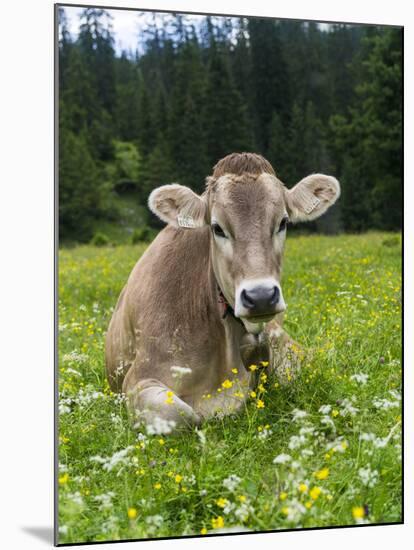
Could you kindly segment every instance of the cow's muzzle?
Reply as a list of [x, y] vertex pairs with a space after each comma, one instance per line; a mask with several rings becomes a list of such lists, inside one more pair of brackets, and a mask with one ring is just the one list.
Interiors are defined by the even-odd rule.
[[276, 314], [285, 310], [285, 304], [280, 287], [276, 281], [271, 279], [256, 281], [246, 281], [239, 285], [238, 291], [236, 295], [236, 302], [235, 313], [237, 317], [241, 317], [252, 322], [269, 322]]

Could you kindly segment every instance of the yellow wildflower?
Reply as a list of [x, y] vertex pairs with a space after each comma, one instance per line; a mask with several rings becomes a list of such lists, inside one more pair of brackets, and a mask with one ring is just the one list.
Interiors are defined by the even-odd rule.
[[318, 487], [316, 486], [312, 488], [310, 492], [310, 495], [313, 500], [316, 500], [319, 496], [321, 492], [321, 489]]
[[260, 376], [261, 381], [264, 383], [267, 381], [267, 377], [266, 373], [263, 372]]
[[267, 367], [269, 364], [269, 362], [267, 361], [262, 361], [260, 362], [263, 367]]
[[175, 475], [175, 479], [174, 477], [176, 483], [180, 483], [182, 481], [183, 477], [180, 475], [179, 474]]
[[233, 368], [232, 370], [231, 368], [231, 372], [234, 374], [238, 374], [238, 369], [237, 368]]
[[259, 409], [264, 408], [265, 406], [264, 402], [262, 400], [258, 399], [256, 403], [256, 407]]
[[325, 467], [325, 468], [322, 469], [314, 473], [315, 477], [319, 480], [323, 480], [327, 478], [329, 475], [329, 469]]
[[220, 498], [216, 500], [216, 503], [218, 507], [224, 508], [228, 502], [226, 498], [220, 497]]
[[160, 445], [164, 445], [165, 444], [165, 440], [162, 438], [161, 437], [158, 441]]
[[135, 519], [137, 516], [137, 512], [136, 508], [129, 508], [127, 512], [128, 518], [131, 520]]
[[64, 485], [68, 482], [69, 478], [69, 477], [68, 473], [64, 473], [63, 475], [59, 477], [59, 485]]
[[233, 382], [227, 379], [222, 383], [222, 387], [226, 389], [228, 389], [232, 387], [233, 386]]
[[280, 500], [283, 501], [287, 498], [288, 494], [285, 492], [281, 492], [279, 496]]
[[257, 365], [253, 364], [249, 366], [249, 370], [253, 372], [257, 370], [258, 369]]
[[242, 503], [246, 502], [247, 498], [245, 495], [240, 495], [237, 497], [240, 502]]
[[306, 484], [302, 483], [298, 486], [299, 492], [304, 493], [308, 491], [308, 488]]
[[283, 507], [281, 511], [282, 511], [282, 513], [286, 516], [288, 516], [290, 511], [289, 507]]
[[312, 501], [308, 501], [305, 503], [305, 507], [308, 509], [310, 509], [312, 507], [313, 503]]
[[204, 526], [200, 531], [201, 536], [202, 535], [206, 535], [207, 534], [207, 530]]
[[161, 483], [157, 482], [156, 484], [155, 482], [154, 488], [158, 490], [161, 489]]
[[255, 398], [256, 398], [257, 395], [255, 391], [251, 391], [250, 393], [250, 397]]
[[335, 417], [339, 415], [339, 411], [336, 409], [332, 410], [332, 413], [331, 413], [333, 417]]
[[215, 529], [222, 528], [224, 525], [224, 520], [222, 516], [217, 516], [219, 517], [213, 518], [211, 519], [213, 529]]
[[356, 506], [352, 508], [352, 514], [354, 519], [358, 520], [363, 518], [365, 514], [365, 511], [363, 507], [361, 506]]

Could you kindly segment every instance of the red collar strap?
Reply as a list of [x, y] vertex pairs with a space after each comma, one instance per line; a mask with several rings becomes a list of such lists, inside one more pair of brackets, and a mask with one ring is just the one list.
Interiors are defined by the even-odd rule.
[[236, 318], [234, 310], [232, 307], [228, 302], [225, 297], [219, 286], [217, 286], [218, 290], [218, 301], [219, 307], [221, 314], [222, 319], [225, 319], [229, 314], [235, 320], [244, 326], [241, 320], [237, 317]]

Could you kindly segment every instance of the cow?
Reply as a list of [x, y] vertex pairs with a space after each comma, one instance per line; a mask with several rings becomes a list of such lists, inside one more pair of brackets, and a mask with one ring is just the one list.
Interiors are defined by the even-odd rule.
[[282, 328], [283, 312], [286, 308], [281, 285], [281, 271], [287, 224], [317, 219], [340, 197], [340, 185], [334, 177], [317, 173], [307, 176], [290, 189], [281, 182], [270, 163], [261, 155], [250, 153], [233, 153], [219, 161], [206, 181], [204, 192], [200, 196], [189, 188], [175, 183], [155, 188], [148, 198], [149, 209], [168, 225], [157, 236], [134, 267], [116, 305], [106, 336], [106, 369], [111, 389], [125, 394], [134, 425], [142, 423], [167, 432], [190, 426], [196, 427], [211, 416], [235, 413], [243, 405], [259, 381], [257, 365], [270, 373], [284, 365], [298, 366], [298, 354], [291, 353], [295, 343]]

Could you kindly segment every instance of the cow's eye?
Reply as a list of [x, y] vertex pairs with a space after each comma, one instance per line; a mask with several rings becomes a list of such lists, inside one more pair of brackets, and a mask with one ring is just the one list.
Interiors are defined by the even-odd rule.
[[287, 226], [288, 222], [288, 217], [284, 217], [281, 222], [279, 227], [278, 232], [281, 232], [285, 230]]
[[216, 236], [226, 238], [226, 236], [223, 230], [219, 224], [215, 223], [213, 224], [212, 225], [212, 230], [213, 232]]

